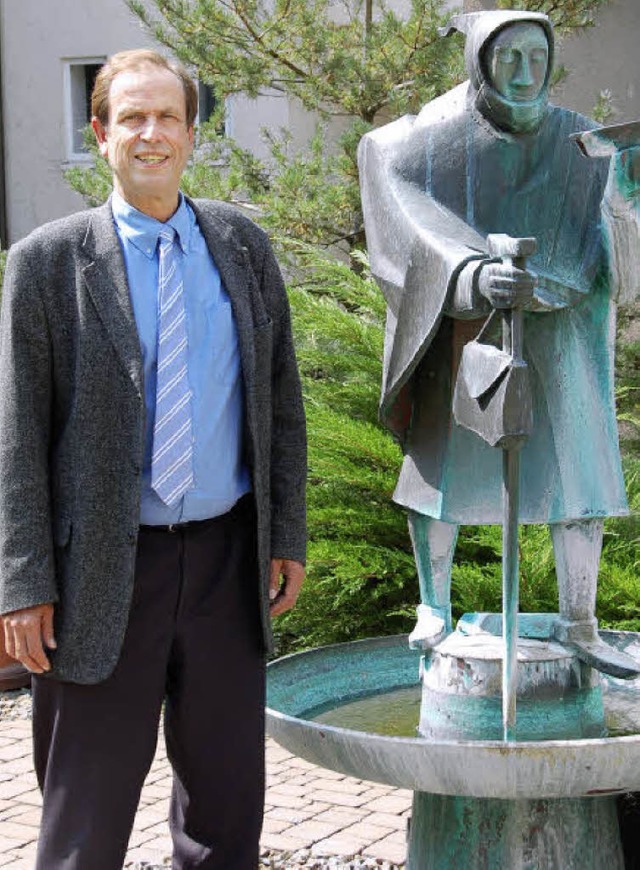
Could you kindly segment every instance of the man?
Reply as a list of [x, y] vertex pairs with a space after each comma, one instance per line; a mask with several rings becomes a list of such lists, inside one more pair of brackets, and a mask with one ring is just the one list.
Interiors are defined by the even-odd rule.
[[[408, 509], [422, 598], [412, 642], [428, 648], [451, 630], [450, 584], [453, 554], [459, 525], [502, 522], [502, 453], [452, 421], [452, 394], [462, 345], [476, 335], [491, 309], [525, 306], [524, 349], [532, 383], [534, 431], [521, 452], [521, 521], [550, 523], [559, 584], [560, 614], [554, 633], [601, 669], [637, 673], [638, 664], [618, 656], [599, 640], [594, 614], [603, 517], [627, 513], [613, 401], [613, 342], [616, 302], [621, 293], [634, 296], [638, 278], [607, 249], [600, 224], [600, 208], [607, 178], [607, 163], [584, 159], [569, 135], [595, 126], [579, 114], [548, 105], [548, 88], [553, 62], [553, 31], [546, 15], [495, 11], [456, 16], [449, 28], [465, 32], [468, 81], [424, 107], [417, 117], [406, 117], [364, 136], [359, 152], [365, 220], [372, 268], [388, 302], [381, 412], [383, 420], [401, 441], [405, 456], [394, 499]], [[537, 239], [530, 272], [490, 258], [485, 237], [491, 233]], [[614, 185], [609, 185], [607, 201], [612, 201]]]
[[271, 641], [269, 618], [294, 605], [303, 578], [305, 451], [304, 417], [284, 286], [265, 234], [233, 208], [219, 203], [189, 200], [178, 191], [181, 175], [192, 149], [197, 96], [186, 71], [149, 50], [114, 55], [99, 72], [92, 97], [93, 126], [101, 152], [113, 169], [114, 193], [106, 205], [44, 226], [10, 249], [3, 292], [0, 357], [3, 402], [0, 411], [0, 604], [8, 651], [34, 672], [34, 761], [43, 796], [43, 818], [36, 865], [39, 870], [119, 870], [122, 866], [142, 783], [154, 754], [160, 708], [165, 702], [165, 737], [174, 775], [170, 822], [176, 868], [256, 868], [264, 788], [264, 658]]

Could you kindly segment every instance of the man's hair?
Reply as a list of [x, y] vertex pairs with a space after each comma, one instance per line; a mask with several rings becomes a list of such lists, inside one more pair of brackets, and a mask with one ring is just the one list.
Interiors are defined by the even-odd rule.
[[91, 98], [91, 112], [106, 128], [109, 120], [109, 94], [111, 85], [114, 79], [119, 73], [127, 71], [137, 71], [146, 65], [150, 64], [172, 72], [182, 83], [185, 99], [187, 127], [191, 127], [196, 119], [198, 100], [197, 89], [185, 68], [180, 64], [153, 50], [147, 49], [137, 49], [119, 52], [111, 56], [101, 68], [96, 77]]

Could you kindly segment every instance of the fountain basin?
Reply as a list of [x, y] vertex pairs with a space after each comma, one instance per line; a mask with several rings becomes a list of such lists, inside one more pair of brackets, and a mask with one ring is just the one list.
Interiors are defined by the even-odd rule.
[[[603, 683], [605, 714], [612, 709], [623, 711], [625, 730], [639, 732], [613, 737], [506, 743], [502, 741], [428, 739], [417, 737], [395, 737], [319, 723], [310, 718], [320, 708], [335, 707], [356, 699], [419, 684], [419, 654], [409, 649], [406, 635], [334, 645], [288, 656], [271, 663], [268, 668], [267, 723], [268, 733], [287, 750], [313, 763], [355, 777], [433, 794], [514, 800], [532, 798], [563, 798], [604, 795], [640, 790], [640, 714], [634, 710], [640, 703], [640, 682], [607, 678]], [[602, 632], [604, 639], [622, 649], [638, 648], [638, 636], [632, 633]]]

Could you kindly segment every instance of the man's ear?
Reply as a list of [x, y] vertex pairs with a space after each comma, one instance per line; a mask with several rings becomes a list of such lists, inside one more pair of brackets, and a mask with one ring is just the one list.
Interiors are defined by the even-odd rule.
[[101, 156], [106, 159], [108, 154], [107, 134], [105, 128], [99, 119], [94, 115], [91, 120], [91, 125], [95, 135]]
[[193, 150], [194, 142], [194, 125], [191, 125], [188, 129], [188, 136], [191, 147]]

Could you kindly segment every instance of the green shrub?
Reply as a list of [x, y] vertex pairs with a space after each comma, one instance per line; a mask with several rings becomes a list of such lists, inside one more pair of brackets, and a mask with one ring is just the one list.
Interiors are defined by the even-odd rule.
[[296, 343], [308, 420], [309, 442], [309, 481], [308, 498], [309, 527], [308, 578], [295, 609], [276, 620], [278, 652], [375, 635], [409, 631], [419, 591], [403, 512], [390, 501], [401, 457], [398, 447], [376, 421], [382, 356], [384, 305], [374, 282], [366, 272], [358, 276], [346, 265], [320, 255], [310, 247], [297, 246], [296, 255], [299, 271], [291, 282], [290, 294]]

